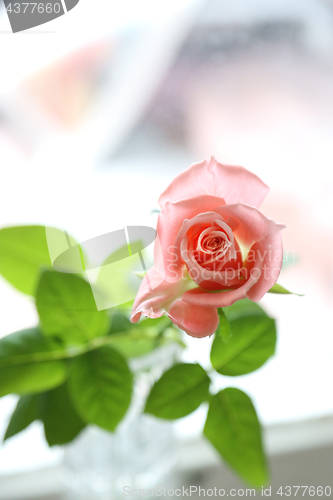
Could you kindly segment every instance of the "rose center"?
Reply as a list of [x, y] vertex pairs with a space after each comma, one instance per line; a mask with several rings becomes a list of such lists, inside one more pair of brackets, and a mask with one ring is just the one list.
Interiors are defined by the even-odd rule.
[[225, 243], [223, 239], [221, 237], [217, 236], [206, 236], [202, 242], [202, 250], [208, 253], [214, 252], [222, 247]]
[[197, 241], [196, 250], [198, 253], [200, 264], [206, 266], [206, 265], [215, 263], [216, 264], [223, 261], [225, 256], [232, 245], [232, 243], [225, 232], [220, 228], [215, 226], [215, 227], [206, 228], [204, 231], [202, 231]]

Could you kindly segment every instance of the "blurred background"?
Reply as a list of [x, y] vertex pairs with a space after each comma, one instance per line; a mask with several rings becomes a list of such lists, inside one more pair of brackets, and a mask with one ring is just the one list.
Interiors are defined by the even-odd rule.
[[[329, 484], [333, 463], [333, 338], [332, 334], [333, 274], [333, 4], [331, 0], [194, 0], [142, 1], [82, 0], [73, 11], [39, 28], [12, 35], [4, 7], [0, 3], [0, 164], [1, 172], [0, 227], [23, 224], [44, 224], [66, 229], [80, 241], [129, 225], [156, 225], [157, 198], [174, 176], [193, 163], [215, 154], [220, 162], [241, 165], [259, 175], [272, 190], [261, 208], [265, 214], [286, 225], [284, 232], [285, 261], [279, 283], [305, 297], [271, 295], [262, 299], [263, 306], [278, 319], [278, 354], [259, 371], [234, 380], [220, 377], [216, 386], [232, 385], [246, 390], [255, 403], [265, 430], [266, 443], [271, 459], [274, 484]], [[29, 498], [62, 498], [57, 473], [63, 456], [60, 449], [48, 449], [38, 422], [0, 447], [0, 499]], [[190, 484], [237, 483], [199, 436], [205, 415], [202, 409], [175, 424], [181, 453], [181, 468]], [[33, 304], [0, 279], [1, 312], [0, 336], [35, 324], [36, 316]], [[190, 339], [186, 359], [207, 363], [210, 341]], [[0, 435], [4, 432], [16, 399], [7, 397], [0, 400]]]

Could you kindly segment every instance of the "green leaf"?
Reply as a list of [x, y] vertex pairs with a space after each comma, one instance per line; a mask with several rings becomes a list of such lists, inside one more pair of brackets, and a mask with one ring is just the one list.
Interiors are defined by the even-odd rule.
[[218, 329], [216, 333], [219, 334], [223, 342], [226, 343], [229, 341], [232, 335], [230, 325], [228, 320], [223, 310], [223, 309], [218, 308], [219, 321], [219, 325]]
[[140, 256], [144, 249], [144, 244], [140, 241], [136, 241], [121, 247], [110, 255], [103, 263], [100, 268], [96, 282], [96, 288], [101, 291], [100, 298], [100, 308], [109, 308], [117, 306], [127, 309], [132, 307], [132, 302], [135, 298], [140, 284], [140, 279], [133, 274], [136, 272], [142, 272], [142, 264]]
[[118, 351], [127, 359], [133, 358], [147, 354], [153, 350], [158, 344], [155, 338], [137, 338], [133, 339], [130, 335], [127, 339], [125, 335], [120, 340], [119, 338], [119, 342], [113, 344], [113, 347]]
[[223, 310], [229, 322], [240, 317], [245, 316], [253, 315], [258, 316], [263, 316], [268, 317], [264, 310], [256, 303], [247, 298], [238, 301], [231, 306], [223, 308]]
[[50, 446], [67, 444], [76, 438], [86, 425], [78, 415], [73, 405], [68, 393], [67, 384], [63, 384], [57, 388], [42, 395], [41, 396], [41, 402], [40, 417], [44, 424], [45, 437]]
[[[42, 267], [51, 267], [51, 261], [47, 242], [45, 226], [19, 226], [5, 228], [0, 230], [0, 272], [4, 278], [20, 291], [29, 295], [34, 295], [40, 271]], [[52, 231], [53, 239], [58, 240], [64, 238], [64, 233], [58, 229], [52, 228], [46, 228]], [[75, 244], [74, 239], [70, 241]]]
[[139, 331], [146, 331], [154, 332], [155, 336], [162, 333], [167, 328], [173, 325], [170, 319], [166, 316], [162, 316], [159, 318], [153, 319], [149, 318], [145, 318], [141, 320], [137, 323], [133, 323], [128, 319], [127, 315], [120, 310], [116, 310], [111, 317], [111, 324], [109, 332], [112, 335], [116, 333], [125, 332], [133, 330]]
[[59, 339], [66, 345], [70, 346], [84, 344], [95, 337], [102, 336], [107, 333], [108, 325], [108, 318], [105, 310], [98, 311], [96, 305], [90, 284], [80, 277], [72, 274], [68, 274], [51, 271], [44, 271], [39, 282], [36, 297], [36, 303], [41, 322], [42, 328], [45, 335]]
[[127, 359], [145, 355], [150, 352], [155, 348], [162, 344], [166, 344], [176, 340], [175, 336], [171, 337], [167, 335], [171, 330], [171, 322], [168, 317], [164, 316], [156, 319], [145, 319], [135, 324], [131, 323], [129, 319], [121, 312], [117, 311], [112, 316], [110, 334], [113, 340], [112, 346], [124, 355]]
[[289, 291], [281, 285], [277, 283], [268, 291], [268, 293], [281, 294], [291, 294], [299, 296], [303, 296], [303, 294], [299, 294], [292, 292]]
[[171, 321], [168, 316], [161, 316], [161, 317], [154, 319], [149, 318], [145, 318], [136, 323], [133, 324], [134, 328], [143, 331], [147, 331], [154, 332], [155, 335], [159, 335], [162, 334], [165, 329], [169, 327], [173, 327], [173, 323]]
[[152, 414], [157, 417], [167, 419], [176, 419], [186, 416], [192, 412], [208, 399], [210, 380], [204, 369], [199, 364], [177, 364], [164, 373], [160, 379], [154, 384], [149, 395], [144, 412]]
[[117, 310], [112, 314], [111, 321], [111, 325], [109, 330], [109, 334], [113, 335], [113, 334], [121, 332], [126, 332], [132, 330], [135, 326], [128, 318], [125, 314], [118, 310]]
[[257, 417], [255, 409], [250, 399], [246, 394], [239, 390], [234, 388], [227, 388], [212, 397], [204, 430], [204, 434], [230, 466], [246, 481], [255, 487], [259, 487], [267, 483], [269, 477], [264, 453], [262, 445], [261, 430], [260, 424]]
[[39, 418], [39, 409], [40, 397], [39, 393], [34, 395], [30, 395], [22, 396], [19, 400], [15, 409], [12, 415], [5, 434], [4, 440], [6, 440], [17, 434], [27, 428], [31, 423]]
[[128, 312], [130, 314], [132, 311], [134, 303], [134, 299], [123, 303], [119, 305], [118, 304], [118, 309], [121, 310]]
[[35, 328], [14, 333], [5, 337], [0, 340], [0, 397], [11, 393], [22, 394], [30, 394], [47, 390], [61, 384], [67, 378], [67, 364], [58, 356], [65, 357], [65, 354], [60, 352], [57, 345], [43, 336], [38, 328]]
[[122, 355], [112, 348], [105, 346], [85, 354], [75, 359], [73, 363], [71, 375], [69, 379], [69, 389], [71, 398], [78, 413], [84, 422], [97, 425], [109, 431], [114, 431], [117, 425], [124, 416], [130, 403], [132, 391], [132, 375], [125, 360]]
[[273, 319], [261, 316], [244, 316], [235, 320], [230, 323], [232, 336], [226, 345], [220, 336], [216, 336], [213, 343], [211, 351], [211, 362], [215, 370], [224, 375], [235, 376], [245, 374], [254, 371], [260, 367], [274, 354], [276, 341], [276, 332], [275, 323]]

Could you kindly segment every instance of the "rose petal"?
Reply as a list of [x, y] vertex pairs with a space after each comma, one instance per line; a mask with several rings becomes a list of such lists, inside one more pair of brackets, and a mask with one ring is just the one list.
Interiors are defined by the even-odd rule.
[[[283, 256], [281, 231], [285, 226], [277, 223], [266, 217], [256, 209], [239, 204], [235, 206], [223, 207], [217, 210], [224, 216], [226, 216], [226, 210], [230, 210], [234, 216], [240, 223], [235, 235], [239, 240], [247, 245], [257, 239], [257, 241], [251, 247], [248, 255], [247, 268], [248, 273], [253, 270], [253, 272], [244, 284], [236, 290], [232, 290], [216, 294], [206, 293], [200, 289], [194, 289], [187, 292], [183, 295], [183, 300], [198, 305], [206, 306], [223, 307], [231, 305], [238, 300], [247, 297], [254, 301], [259, 301], [269, 290], [276, 282], [281, 271]], [[251, 256], [253, 260], [253, 265], [250, 261]]]
[[167, 201], [174, 202], [185, 199], [190, 199], [202, 195], [209, 195], [223, 198], [227, 204], [232, 204], [240, 202], [254, 207], [259, 208], [269, 190], [268, 186], [261, 181], [257, 176], [244, 168], [239, 166], [224, 165], [220, 163], [213, 157], [192, 165], [187, 169], [176, 177], [162, 194], [159, 199], [159, 203], [162, 209]]
[[281, 231], [271, 233], [258, 244], [260, 257], [263, 258], [263, 271], [257, 283], [248, 290], [247, 297], [255, 302], [260, 300], [272, 287], [277, 281], [281, 270], [283, 259], [283, 252]]
[[[270, 240], [265, 240], [269, 234], [274, 234], [286, 227], [282, 224], [278, 223], [262, 214], [258, 209], [239, 203], [238, 204], [222, 206], [215, 209], [217, 213], [221, 214], [224, 219], [232, 218], [238, 222], [238, 226], [234, 231], [234, 236], [243, 249], [247, 251], [256, 243], [266, 241], [266, 247]], [[269, 243], [272, 244], [273, 240]]]
[[193, 256], [191, 251], [188, 251], [187, 238], [183, 238], [181, 246], [181, 254], [184, 261], [187, 265], [189, 272], [190, 277], [195, 281], [197, 285], [202, 285], [203, 282], [215, 282], [223, 287], [228, 286], [232, 286], [235, 284], [239, 285], [238, 274], [237, 269], [227, 269], [224, 271], [216, 271], [202, 268]]
[[151, 318], [157, 318], [168, 312], [170, 307], [177, 298], [181, 297], [184, 292], [193, 286], [193, 282], [185, 276], [176, 282], [170, 283], [162, 279], [161, 275], [157, 272], [155, 268], [151, 268], [143, 279], [134, 302], [131, 319], [132, 323], [135, 323], [140, 320], [141, 314]]
[[260, 278], [260, 274], [262, 270], [262, 263], [260, 259], [253, 270], [257, 271], [250, 275], [244, 285], [234, 290], [219, 292], [218, 293], [206, 292], [200, 288], [196, 288], [185, 292], [182, 297], [182, 300], [197, 306], [212, 307], [220, 308], [229, 306], [239, 300], [247, 297], [248, 290], [257, 283]]
[[194, 305], [183, 301], [183, 300], [179, 300], [174, 303], [169, 312], [169, 316], [173, 323], [192, 337], [202, 338], [213, 334], [216, 330], [219, 323], [219, 319], [217, 309], [213, 307], [205, 307]]
[[[177, 237], [182, 227], [183, 223], [186, 223], [186, 219], [191, 219], [200, 214], [205, 214], [214, 211], [216, 207], [219, 207], [225, 204], [223, 199], [212, 196], [203, 195], [192, 199], [184, 200], [175, 203], [167, 202], [163, 208], [159, 216], [157, 226], [157, 233], [159, 238], [160, 252], [156, 253], [156, 247], [155, 245], [154, 261], [156, 269], [161, 276], [165, 272], [165, 278], [169, 281], [178, 281], [182, 263], [179, 252], [179, 246]], [[214, 215], [215, 218], [219, 218], [219, 216]]]

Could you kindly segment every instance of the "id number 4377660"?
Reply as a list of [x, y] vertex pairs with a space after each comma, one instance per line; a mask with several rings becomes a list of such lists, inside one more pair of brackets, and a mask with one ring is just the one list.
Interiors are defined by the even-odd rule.
[[11, 3], [7, 6], [6, 10], [10, 13], [25, 14], [37, 12], [41, 14], [46, 13], [50, 14], [52, 13], [59, 14], [61, 10], [61, 3], [50, 3], [44, 4], [46, 3], [30, 2], [14, 2], [16, 3]]
[[277, 492], [277, 495], [290, 497], [291, 496], [295, 497], [296, 496], [303, 496], [308, 495], [306, 496], [320, 497], [324, 496], [325, 497], [330, 497], [332, 491], [330, 486], [316, 486], [318, 487], [312, 486], [280, 486]]

